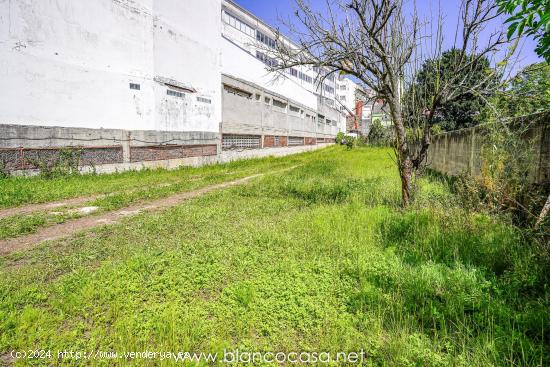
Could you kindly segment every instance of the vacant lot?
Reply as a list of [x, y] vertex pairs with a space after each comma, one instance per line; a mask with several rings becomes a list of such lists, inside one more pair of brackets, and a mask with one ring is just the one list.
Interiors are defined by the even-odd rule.
[[[446, 183], [428, 178], [421, 180], [422, 193], [410, 210], [399, 208], [399, 182], [389, 149], [368, 148], [350, 150], [336, 147], [283, 159], [268, 159], [195, 169], [130, 173], [110, 176], [79, 177], [46, 181], [37, 178], [1, 181], [2, 207], [65, 199], [84, 195], [109, 194], [99, 206], [105, 211], [154, 198], [252, 174], [288, 169], [253, 179], [243, 185], [208, 193], [161, 212], [147, 213], [123, 219], [121, 223], [0, 257], [0, 363], [26, 365], [29, 361], [13, 359], [9, 351], [51, 350], [53, 359], [33, 360], [34, 365], [116, 365], [123, 361], [110, 359], [82, 360], [67, 358], [58, 361], [58, 351], [162, 351], [219, 352], [236, 349], [243, 351], [366, 351], [366, 366], [550, 366], [548, 339], [550, 320], [548, 292], [548, 267], [537, 254], [538, 249], [519, 231], [495, 218], [463, 210]], [[134, 359], [132, 365], [172, 365], [173, 361]], [[18, 236], [50, 223], [44, 222], [22, 232], [4, 230], [4, 237]]]

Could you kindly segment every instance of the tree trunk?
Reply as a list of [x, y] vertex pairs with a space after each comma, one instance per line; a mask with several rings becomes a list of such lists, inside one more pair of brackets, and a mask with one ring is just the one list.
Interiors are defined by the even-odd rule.
[[411, 201], [412, 189], [412, 163], [410, 157], [406, 156], [400, 158], [401, 161], [399, 169], [400, 171], [401, 181], [402, 203], [405, 207], [409, 205]]
[[550, 210], [550, 195], [549, 195], [545, 204], [542, 209], [537, 221], [535, 225], [535, 228], [538, 228], [542, 223]]
[[401, 106], [398, 98], [393, 98], [388, 101], [397, 139], [397, 147], [396, 147], [398, 158], [398, 166], [401, 182], [402, 203], [405, 207], [409, 205], [411, 201], [412, 191], [412, 186], [413, 164], [406, 139], [406, 133], [403, 120], [401, 113]]

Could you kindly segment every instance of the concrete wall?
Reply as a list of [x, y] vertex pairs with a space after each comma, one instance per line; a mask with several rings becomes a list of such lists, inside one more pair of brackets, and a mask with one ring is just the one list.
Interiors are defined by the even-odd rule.
[[[134, 130], [195, 131], [217, 132], [221, 118], [220, 93], [220, 62], [221, 0], [97, 0], [91, 1], [58, 0], [54, 1], [36, 0], [2, 0], [0, 6], [0, 80], [4, 92], [0, 101], [0, 124], [8, 124], [92, 128], [110, 128]], [[192, 88], [195, 93], [186, 93], [183, 98], [168, 96], [165, 80], [174, 80], [176, 85]], [[208, 97], [213, 104], [207, 105], [197, 101], [196, 96]], [[140, 84], [140, 90], [129, 89], [130, 83]]]
[[80, 165], [84, 166], [121, 165], [132, 163], [205, 156], [205, 157], [216, 156], [218, 152], [219, 134], [210, 132], [164, 132], [144, 130], [98, 129], [15, 125], [0, 125], [0, 165], [3, 169], [13, 172], [37, 169], [42, 165], [53, 165], [63, 150], [69, 149], [77, 153], [80, 158]]
[[[223, 79], [222, 104], [223, 108], [222, 119], [222, 134], [264, 135], [290, 137], [333, 138], [338, 131], [338, 126], [320, 124], [317, 118], [317, 112], [326, 114], [326, 118], [338, 119], [338, 111], [327, 107], [318, 111], [285, 96], [273, 92], [251, 82], [230, 76], [224, 74]], [[282, 109], [273, 104], [273, 100], [283, 102], [287, 108]], [[293, 112], [290, 107], [295, 108]], [[233, 92], [236, 88], [237, 92]]]
[[[434, 135], [428, 154], [428, 168], [454, 176], [465, 174], [479, 176], [481, 172], [482, 162], [481, 150], [486, 141], [486, 129], [482, 126], [470, 128]], [[550, 120], [548, 115], [542, 115], [535, 121], [531, 121], [531, 126], [523, 138], [528, 146], [532, 148], [533, 166], [530, 175], [531, 181], [537, 183], [550, 182]]]

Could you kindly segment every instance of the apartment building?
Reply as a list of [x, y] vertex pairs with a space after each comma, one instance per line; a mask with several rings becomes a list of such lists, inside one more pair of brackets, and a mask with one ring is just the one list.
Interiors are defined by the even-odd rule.
[[258, 44], [274, 47], [274, 30], [251, 13], [228, 0], [96, 0], [92, 2], [57, 0], [55, 6], [40, 0], [13, 0], [0, 7], [0, 79], [4, 91], [0, 100], [0, 165], [8, 171], [27, 171], [55, 161], [65, 149], [78, 150], [81, 166], [98, 172], [147, 167], [172, 167], [191, 164], [195, 165], [218, 161], [223, 150], [311, 145], [333, 141], [337, 132], [345, 130], [345, 122], [336, 99], [337, 80], [331, 76], [322, 83], [316, 83], [317, 76], [329, 70], [294, 68], [276, 75], [267, 71], [266, 67], [278, 61], [259, 49]]
[[346, 132], [362, 135], [368, 135], [371, 124], [371, 117], [373, 106], [373, 102], [369, 100], [372, 95], [371, 91], [367, 90], [357, 83], [350, 79], [345, 77], [339, 77], [337, 81], [336, 92], [336, 99], [340, 109], [345, 116], [346, 120]]

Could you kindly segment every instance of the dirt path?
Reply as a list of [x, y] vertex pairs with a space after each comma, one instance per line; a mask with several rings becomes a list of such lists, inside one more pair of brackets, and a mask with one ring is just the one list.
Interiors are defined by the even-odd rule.
[[[35, 233], [25, 236], [0, 241], [0, 255], [5, 255], [18, 250], [24, 249], [43, 241], [57, 239], [71, 235], [81, 231], [88, 230], [99, 226], [117, 223], [122, 218], [148, 211], [154, 211], [171, 207], [176, 205], [186, 200], [200, 196], [213, 191], [246, 183], [250, 180], [264, 175], [262, 174], [256, 174], [239, 179], [209, 186], [191, 191], [180, 193], [156, 200], [150, 202], [138, 203], [122, 209], [96, 216], [84, 217], [49, 227], [41, 228]], [[61, 205], [77, 204], [91, 200], [90, 197], [71, 199], [60, 202], [41, 204], [42, 209], [48, 209], [57, 207]], [[36, 211], [37, 204], [32, 206], [32, 211]], [[24, 212], [20, 211], [14, 212], [11, 215]], [[294, 167], [282, 170], [285, 171], [294, 168]], [[13, 209], [23, 209], [23, 207]]]
[[[112, 193], [102, 194], [97, 194], [73, 198], [70, 198], [52, 202], [32, 204], [27, 204], [22, 206], [4, 209], [0, 209], [0, 219], [3, 218], [15, 215], [28, 214], [36, 212], [55, 209], [63, 207], [80, 205], [95, 200], [117, 194], [117, 192]], [[165, 183], [148, 186], [147, 188], [157, 188], [166, 187], [177, 183]], [[131, 193], [141, 190], [143, 188], [132, 188], [134, 189], [124, 190], [124, 192]]]
[[29, 214], [35, 212], [48, 210], [55, 209], [62, 207], [75, 205], [79, 205], [105, 196], [106, 195], [92, 195], [94, 196], [89, 196], [67, 199], [59, 201], [39, 204], [30, 204], [18, 207], [4, 209], [0, 210], [0, 218], [23, 214]]

